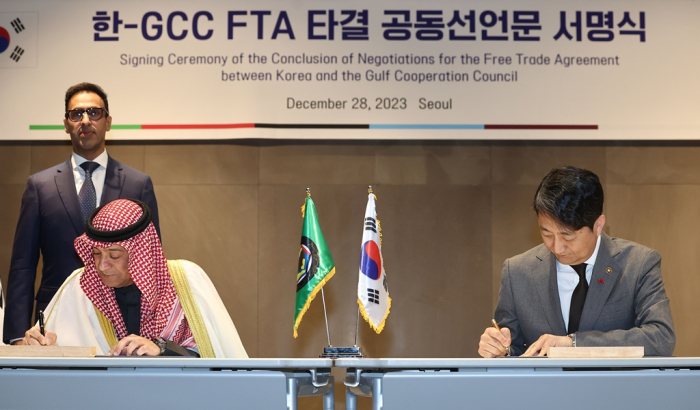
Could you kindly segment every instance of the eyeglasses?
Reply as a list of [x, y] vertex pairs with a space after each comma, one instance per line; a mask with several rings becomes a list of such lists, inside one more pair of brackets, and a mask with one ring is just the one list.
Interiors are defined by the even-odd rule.
[[78, 109], [70, 110], [66, 111], [65, 116], [68, 119], [73, 122], [78, 122], [82, 121], [83, 116], [86, 112], [90, 121], [97, 121], [103, 118], [105, 112], [109, 117], [109, 114], [106, 109], [98, 107], [93, 107], [86, 109]]

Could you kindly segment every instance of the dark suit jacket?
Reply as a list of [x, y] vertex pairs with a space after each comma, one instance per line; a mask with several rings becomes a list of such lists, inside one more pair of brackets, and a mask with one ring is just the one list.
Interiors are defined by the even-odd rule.
[[[583, 310], [579, 329], [576, 333], [577, 346], [644, 346], [646, 355], [671, 355], [675, 346], [675, 336], [669, 301], [665, 292], [660, 268], [661, 258], [657, 251], [623, 239], [613, 238], [603, 234]], [[514, 354], [521, 354], [543, 334], [566, 335], [565, 323], [562, 315], [557, 282], [556, 258], [543, 244], [505, 261], [495, 318], [499, 325], [510, 329]]]
[[[31, 327], [36, 273], [40, 252], [43, 258], [43, 266], [41, 283], [36, 296], [36, 310], [43, 310], [69, 274], [83, 265], [73, 247], [74, 239], [85, 232], [76, 189], [70, 160], [40, 172], [29, 177], [22, 200], [20, 215], [15, 235], [8, 282], [3, 338], [6, 344], [12, 339], [23, 337], [26, 330]], [[152, 209], [152, 220], [159, 233], [158, 210], [152, 182], [149, 176], [109, 157], [100, 204], [105, 204], [112, 200], [120, 198], [135, 198], [144, 202]]]

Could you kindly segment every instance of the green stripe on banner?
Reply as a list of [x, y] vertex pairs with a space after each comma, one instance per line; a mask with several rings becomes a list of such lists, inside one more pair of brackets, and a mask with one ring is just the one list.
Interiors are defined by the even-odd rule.
[[61, 125], [30, 125], [29, 128], [31, 130], [63, 130], [65, 126]]
[[[30, 125], [29, 128], [31, 130], [64, 130], [64, 125]], [[119, 130], [120, 129], [140, 129], [143, 127], [139, 124], [127, 124], [123, 125], [112, 125], [111, 128]]]
[[111, 129], [142, 129], [142, 127], [140, 124], [136, 124], [134, 125], [113, 125], [112, 124]]

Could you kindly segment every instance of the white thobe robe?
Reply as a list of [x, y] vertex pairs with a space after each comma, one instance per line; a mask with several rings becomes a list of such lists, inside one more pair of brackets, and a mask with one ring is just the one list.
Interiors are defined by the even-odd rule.
[[[46, 320], [45, 328], [56, 333], [58, 346], [96, 346], [97, 355], [103, 355], [111, 349], [101, 326], [99, 318], [93, 304], [82, 290], [80, 283], [81, 268], [70, 275], [47, 306], [45, 313]], [[203, 320], [216, 358], [248, 358], [247, 354], [228, 312], [214, 286], [204, 271], [197, 264], [184, 260], [180, 260], [194, 300]]]

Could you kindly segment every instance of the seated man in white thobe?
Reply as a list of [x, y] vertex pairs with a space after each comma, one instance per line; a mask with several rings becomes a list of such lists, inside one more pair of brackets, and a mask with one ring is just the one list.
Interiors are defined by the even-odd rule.
[[37, 325], [26, 332], [23, 343], [33, 345], [96, 346], [98, 355], [188, 356], [226, 358], [248, 358], [235, 327], [222, 301], [212, 283], [202, 269], [194, 263], [184, 260], [166, 261], [158, 235], [151, 221], [151, 213], [147, 205], [138, 200], [118, 199], [95, 210], [86, 222], [86, 232], [74, 240], [74, 247], [86, 266], [71, 273], [46, 308], [45, 336]]

